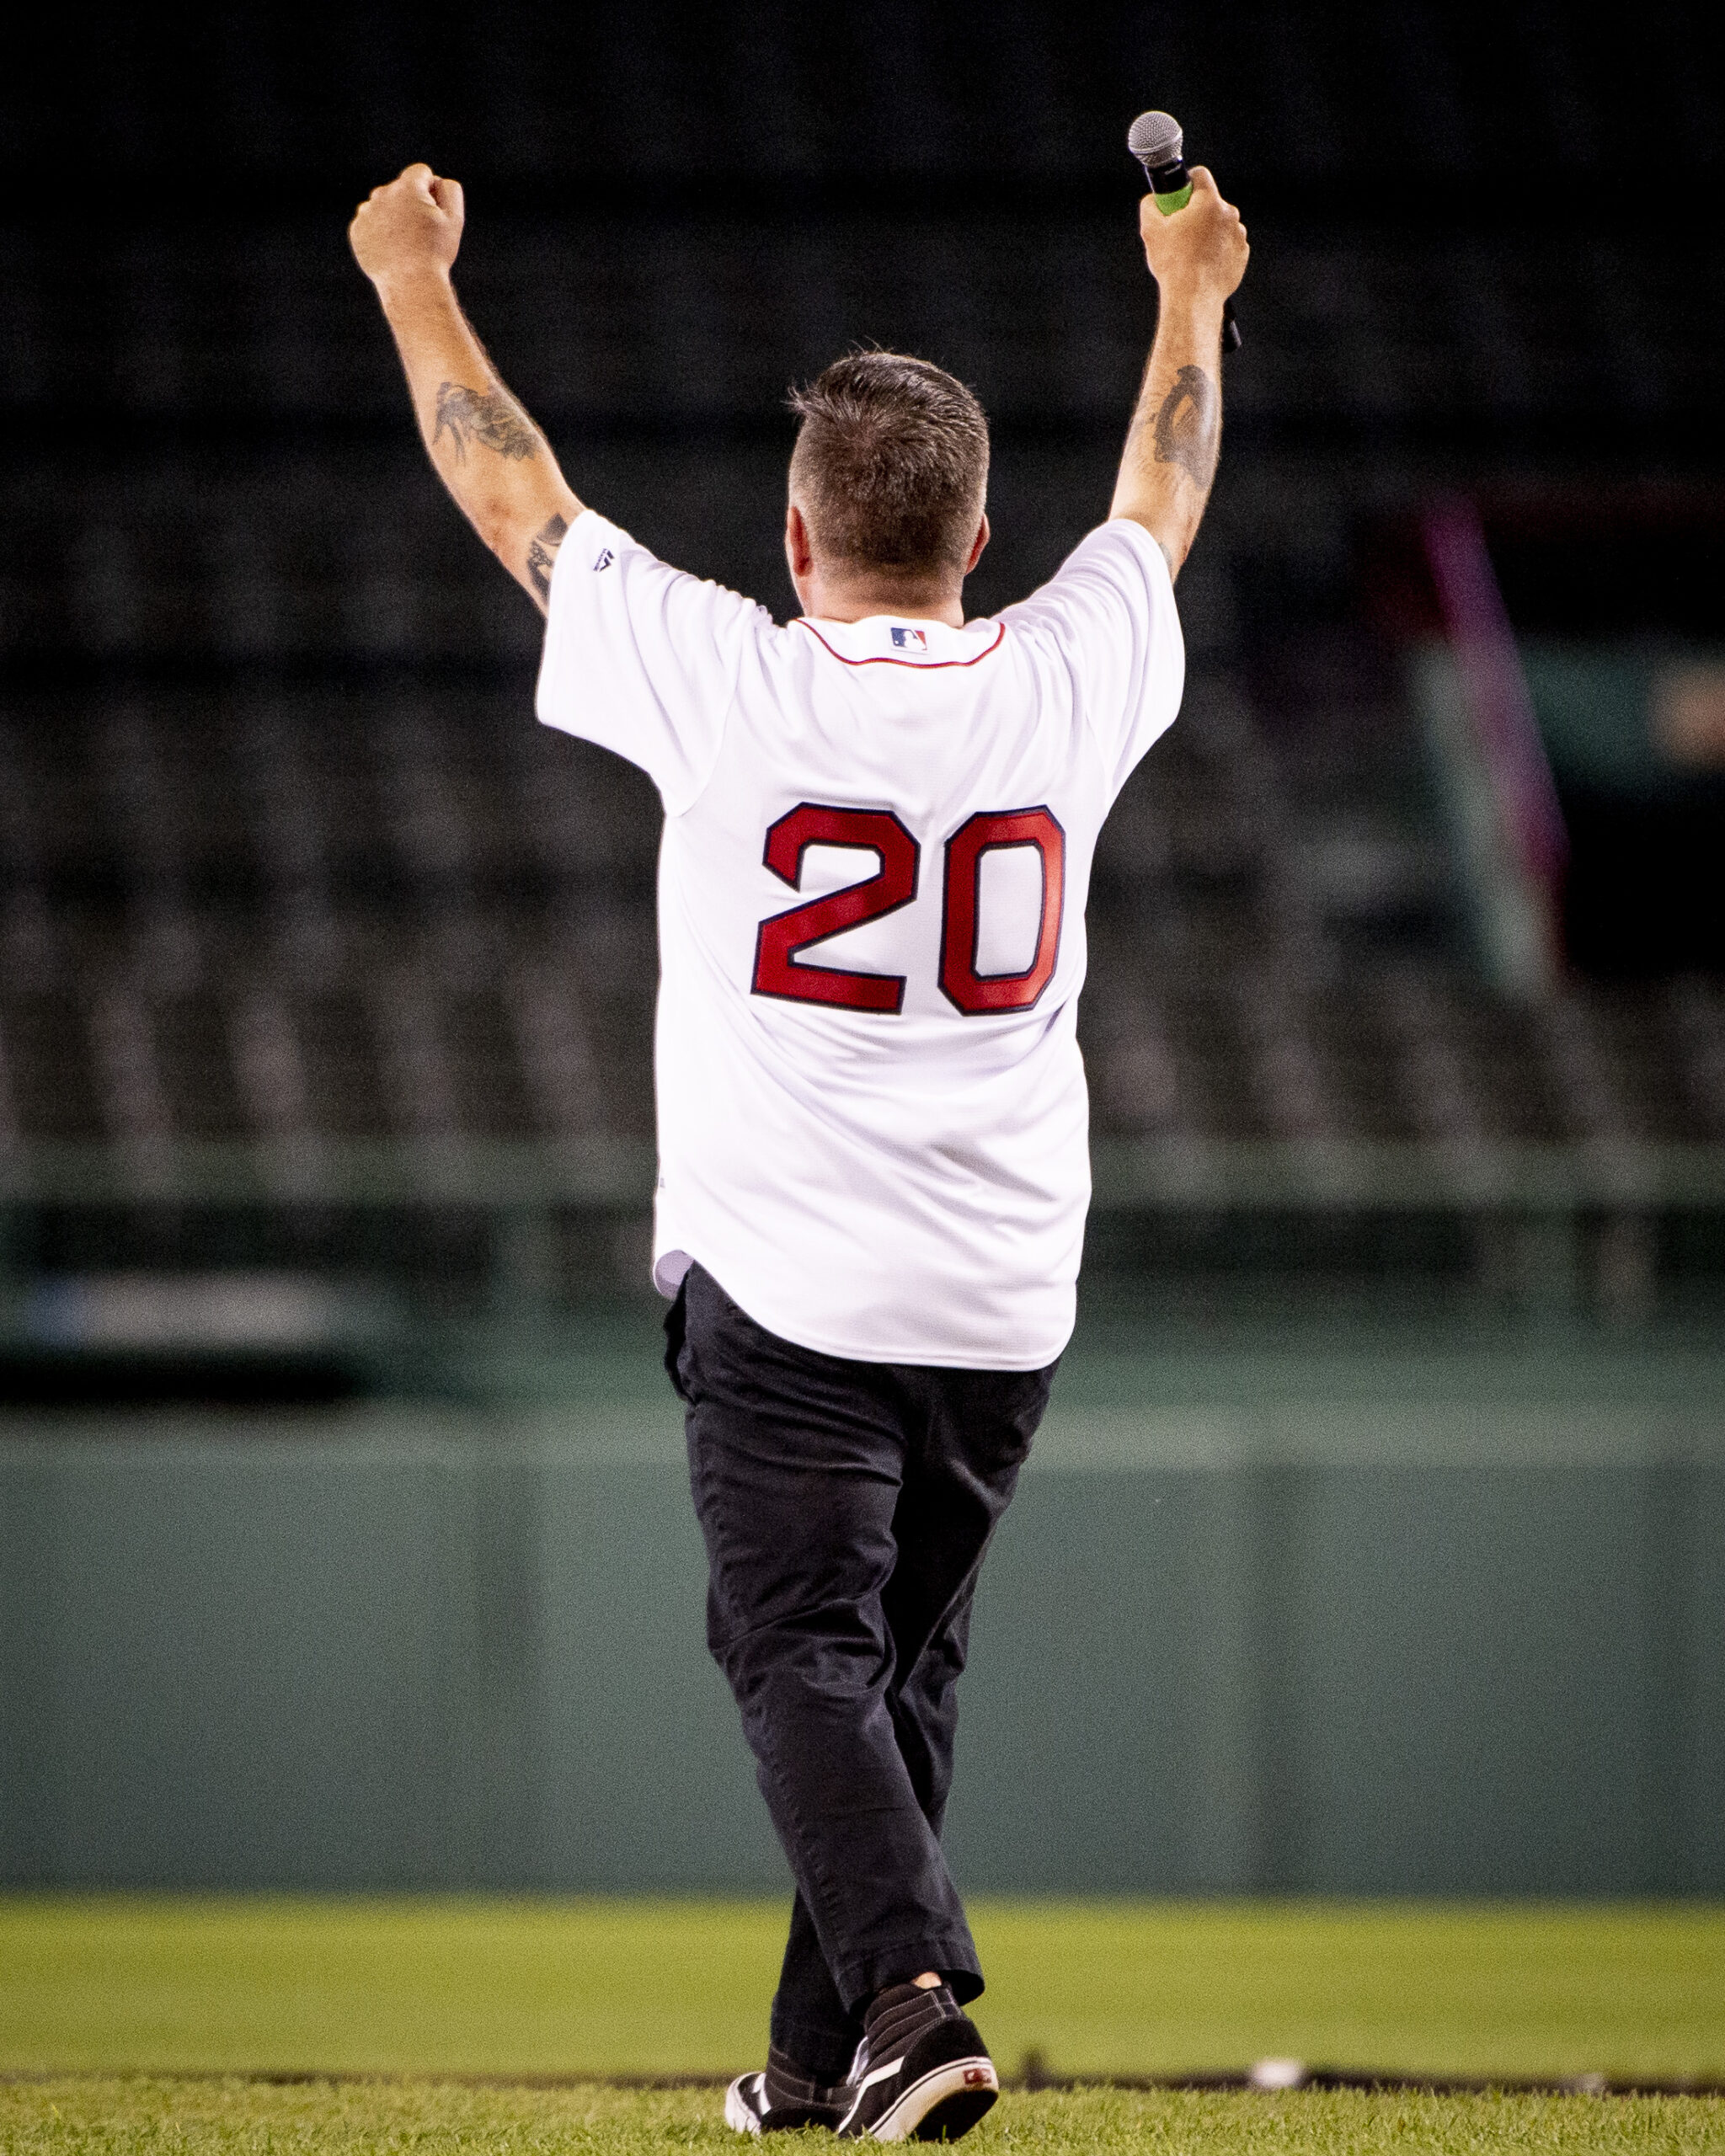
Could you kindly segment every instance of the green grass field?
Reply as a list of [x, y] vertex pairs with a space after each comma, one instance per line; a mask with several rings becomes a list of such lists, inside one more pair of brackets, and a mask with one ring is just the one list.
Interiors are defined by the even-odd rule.
[[[0, 2148], [24, 2156], [95, 2149], [116, 2156], [454, 2156], [469, 2150], [504, 2156], [660, 2156], [673, 2149], [736, 2150], [737, 2140], [722, 2126], [713, 2091], [632, 2092], [601, 2087], [478, 2089], [419, 2082], [275, 2085], [232, 2081], [76, 2079], [0, 2086]], [[1725, 2101], [1690, 2098], [1450, 2097], [1345, 2090], [1270, 2095], [1179, 2091], [1008, 2094], [964, 2144], [980, 2156], [1358, 2156], [1358, 2152], [1414, 2149], [1467, 2156], [1494, 2152], [1650, 2156], [1725, 2149]], [[825, 2134], [793, 2137], [789, 2149], [836, 2147]]]
[[[455, 2079], [727, 2073], [759, 2061], [784, 1912], [777, 1904], [729, 1902], [406, 1900], [23, 1896], [0, 1900], [0, 2148], [360, 2150], [630, 2150], [724, 2141], [713, 2090], [461, 2085]], [[1054, 2074], [1146, 2075], [1239, 2069], [1267, 2055], [1396, 2075], [1558, 2079], [1590, 2072], [1639, 2082], [1725, 2079], [1725, 1910], [1690, 1907], [981, 1903], [973, 1913], [991, 1981], [978, 2018], [1008, 2074], [1034, 2051]], [[1061, 2153], [1069, 2149], [1725, 2148], [1725, 2101], [1702, 2098], [1458, 2097], [1307, 2090], [1289, 2095], [1089, 2090], [1009, 2095], [970, 2145]], [[259, 2073], [399, 2077], [281, 2084]]]

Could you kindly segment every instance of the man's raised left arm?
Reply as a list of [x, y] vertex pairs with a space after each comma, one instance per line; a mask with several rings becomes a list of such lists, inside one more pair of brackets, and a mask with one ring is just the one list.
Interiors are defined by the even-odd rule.
[[464, 223], [462, 189], [421, 163], [412, 165], [360, 205], [349, 232], [355, 256], [376, 289], [401, 357], [424, 441], [435, 470], [482, 539], [545, 611], [557, 551], [582, 504], [567, 484], [546, 440], [502, 382], [457, 302], [450, 277]]
[[1160, 298], [1156, 333], [1120, 467], [1109, 516], [1137, 521], [1156, 541], [1176, 578], [1197, 533], [1208, 500], [1220, 446], [1221, 410], [1220, 357], [1224, 302], [1243, 276], [1250, 251], [1238, 211], [1223, 200], [1206, 168], [1192, 168], [1192, 197], [1187, 206], [1165, 217], [1150, 193], [1142, 197], [1139, 217], [1149, 268], [1159, 284]]

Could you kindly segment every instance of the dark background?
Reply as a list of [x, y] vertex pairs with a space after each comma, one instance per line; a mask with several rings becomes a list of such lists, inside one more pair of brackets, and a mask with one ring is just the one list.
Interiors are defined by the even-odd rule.
[[[1097, 1172], [1077, 1335], [980, 1603], [953, 1848], [968, 1883], [1060, 1892], [1718, 1892], [1725, 1529], [1725, 941], [1718, 765], [1661, 762], [1646, 716], [1660, 679], [1720, 666], [1722, 72], [1714, 9], [1434, 7], [654, 7], [37, 11], [9, 29], [0, 88], [0, 1878], [28, 1884], [750, 1887], [782, 1881], [700, 1624], [701, 1563], [645, 1280], [657, 802], [638, 773], [531, 722], [538, 616], [467, 531], [425, 463], [385, 329], [344, 236], [360, 196], [416, 157], [463, 180], [471, 218], [457, 284], [504, 376], [546, 425], [578, 491], [676, 561], [789, 608], [780, 555], [788, 385], [860, 339], [908, 346], [975, 383], [994, 420], [993, 544], [974, 583], [978, 611], [1023, 594], [1102, 515], [1154, 318], [1124, 131], [1142, 107], [1172, 109], [1252, 229], [1219, 483], [1179, 592], [1190, 664], [1183, 717], [1128, 786], [1097, 852], [1082, 1018]], [[1516, 884], [1424, 555], [1435, 504], [1476, 508], [1566, 811], [1572, 854], [1553, 962], [1509, 963]]]
[[[0, 394], [8, 446], [0, 553], [0, 1035], [20, 1277], [113, 1262], [342, 1262], [469, 1281], [487, 1236], [446, 1204], [425, 1240], [288, 1203], [281, 1188], [352, 1195], [360, 1147], [573, 1145], [602, 1202], [630, 1209], [647, 1140], [655, 802], [637, 774], [531, 725], [537, 618], [445, 501], [420, 453], [387, 334], [344, 238], [353, 203], [413, 157], [464, 181], [470, 218], [457, 282], [505, 377], [546, 425], [579, 491], [678, 563], [790, 608], [779, 548], [788, 385], [859, 339], [908, 346], [975, 384], [995, 424], [994, 542], [972, 584], [979, 612], [1022, 594], [1101, 515], [1154, 318], [1124, 131], [1140, 106], [1166, 104], [1245, 211], [1254, 242], [1212, 514], [1180, 588], [1191, 664], [1185, 719], [1128, 790], [1098, 856], [1085, 1033], [1100, 1140], [1157, 1149], [1325, 1144], [1448, 1149], [1709, 1142], [1725, 1134], [1717, 769], [1626, 788], [1557, 764], [1572, 844], [1559, 969], [1530, 995], [1482, 956], [1482, 896], [1419, 691], [1417, 659], [1442, 643], [1419, 519], [1455, 495], [1477, 504], [1514, 624], [1525, 638], [1704, 659], [1719, 644], [1721, 74], [1706, 9], [1653, 4], [1626, 20], [1516, 0], [1498, 8], [988, 7], [102, 11], [33, 19], [4, 83]], [[261, 1147], [298, 1168], [251, 1210], [146, 1203]], [[1258, 1245], [1187, 1219], [1150, 1237], [1203, 1267]], [[609, 1231], [560, 1231], [553, 1292], [571, 1294]], [[1420, 1266], [1471, 1267], [1473, 1236], [1436, 1225], [1413, 1235]], [[1323, 1262], [1372, 1273], [1381, 1246], [1348, 1229]]]

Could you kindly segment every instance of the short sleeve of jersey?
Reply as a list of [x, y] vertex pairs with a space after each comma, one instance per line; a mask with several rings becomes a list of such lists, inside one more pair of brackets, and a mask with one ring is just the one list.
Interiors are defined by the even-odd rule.
[[1146, 751], [1175, 720], [1184, 685], [1184, 649], [1171, 575], [1162, 550], [1139, 523], [1124, 518], [1113, 520], [1086, 536], [1048, 584], [1006, 614], [1014, 626], [1051, 643], [1070, 670], [1080, 712], [1096, 739], [1114, 795]]
[[669, 814], [681, 814], [700, 797], [718, 760], [726, 722], [750, 643], [770, 618], [754, 603], [718, 585], [674, 569], [597, 513], [586, 510], [575, 520], [559, 550], [551, 584], [547, 629], [537, 692], [537, 713], [545, 723], [600, 744], [644, 768], [656, 784]]

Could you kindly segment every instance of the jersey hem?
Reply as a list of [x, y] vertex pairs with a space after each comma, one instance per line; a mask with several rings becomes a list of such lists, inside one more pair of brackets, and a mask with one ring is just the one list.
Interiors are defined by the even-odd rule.
[[655, 1254], [653, 1262], [654, 1282], [665, 1261], [681, 1257], [690, 1265], [699, 1263], [745, 1314], [765, 1331], [792, 1344], [836, 1359], [873, 1365], [985, 1371], [1022, 1374], [1045, 1369], [1064, 1353], [1075, 1327], [1070, 1324], [1047, 1353], [1030, 1358], [959, 1353], [942, 1353], [916, 1345], [882, 1353], [879, 1342], [867, 1349], [800, 1325], [792, 1327], [773, 1320], [734, 1291], [722, 1271], [680, 1243]]

